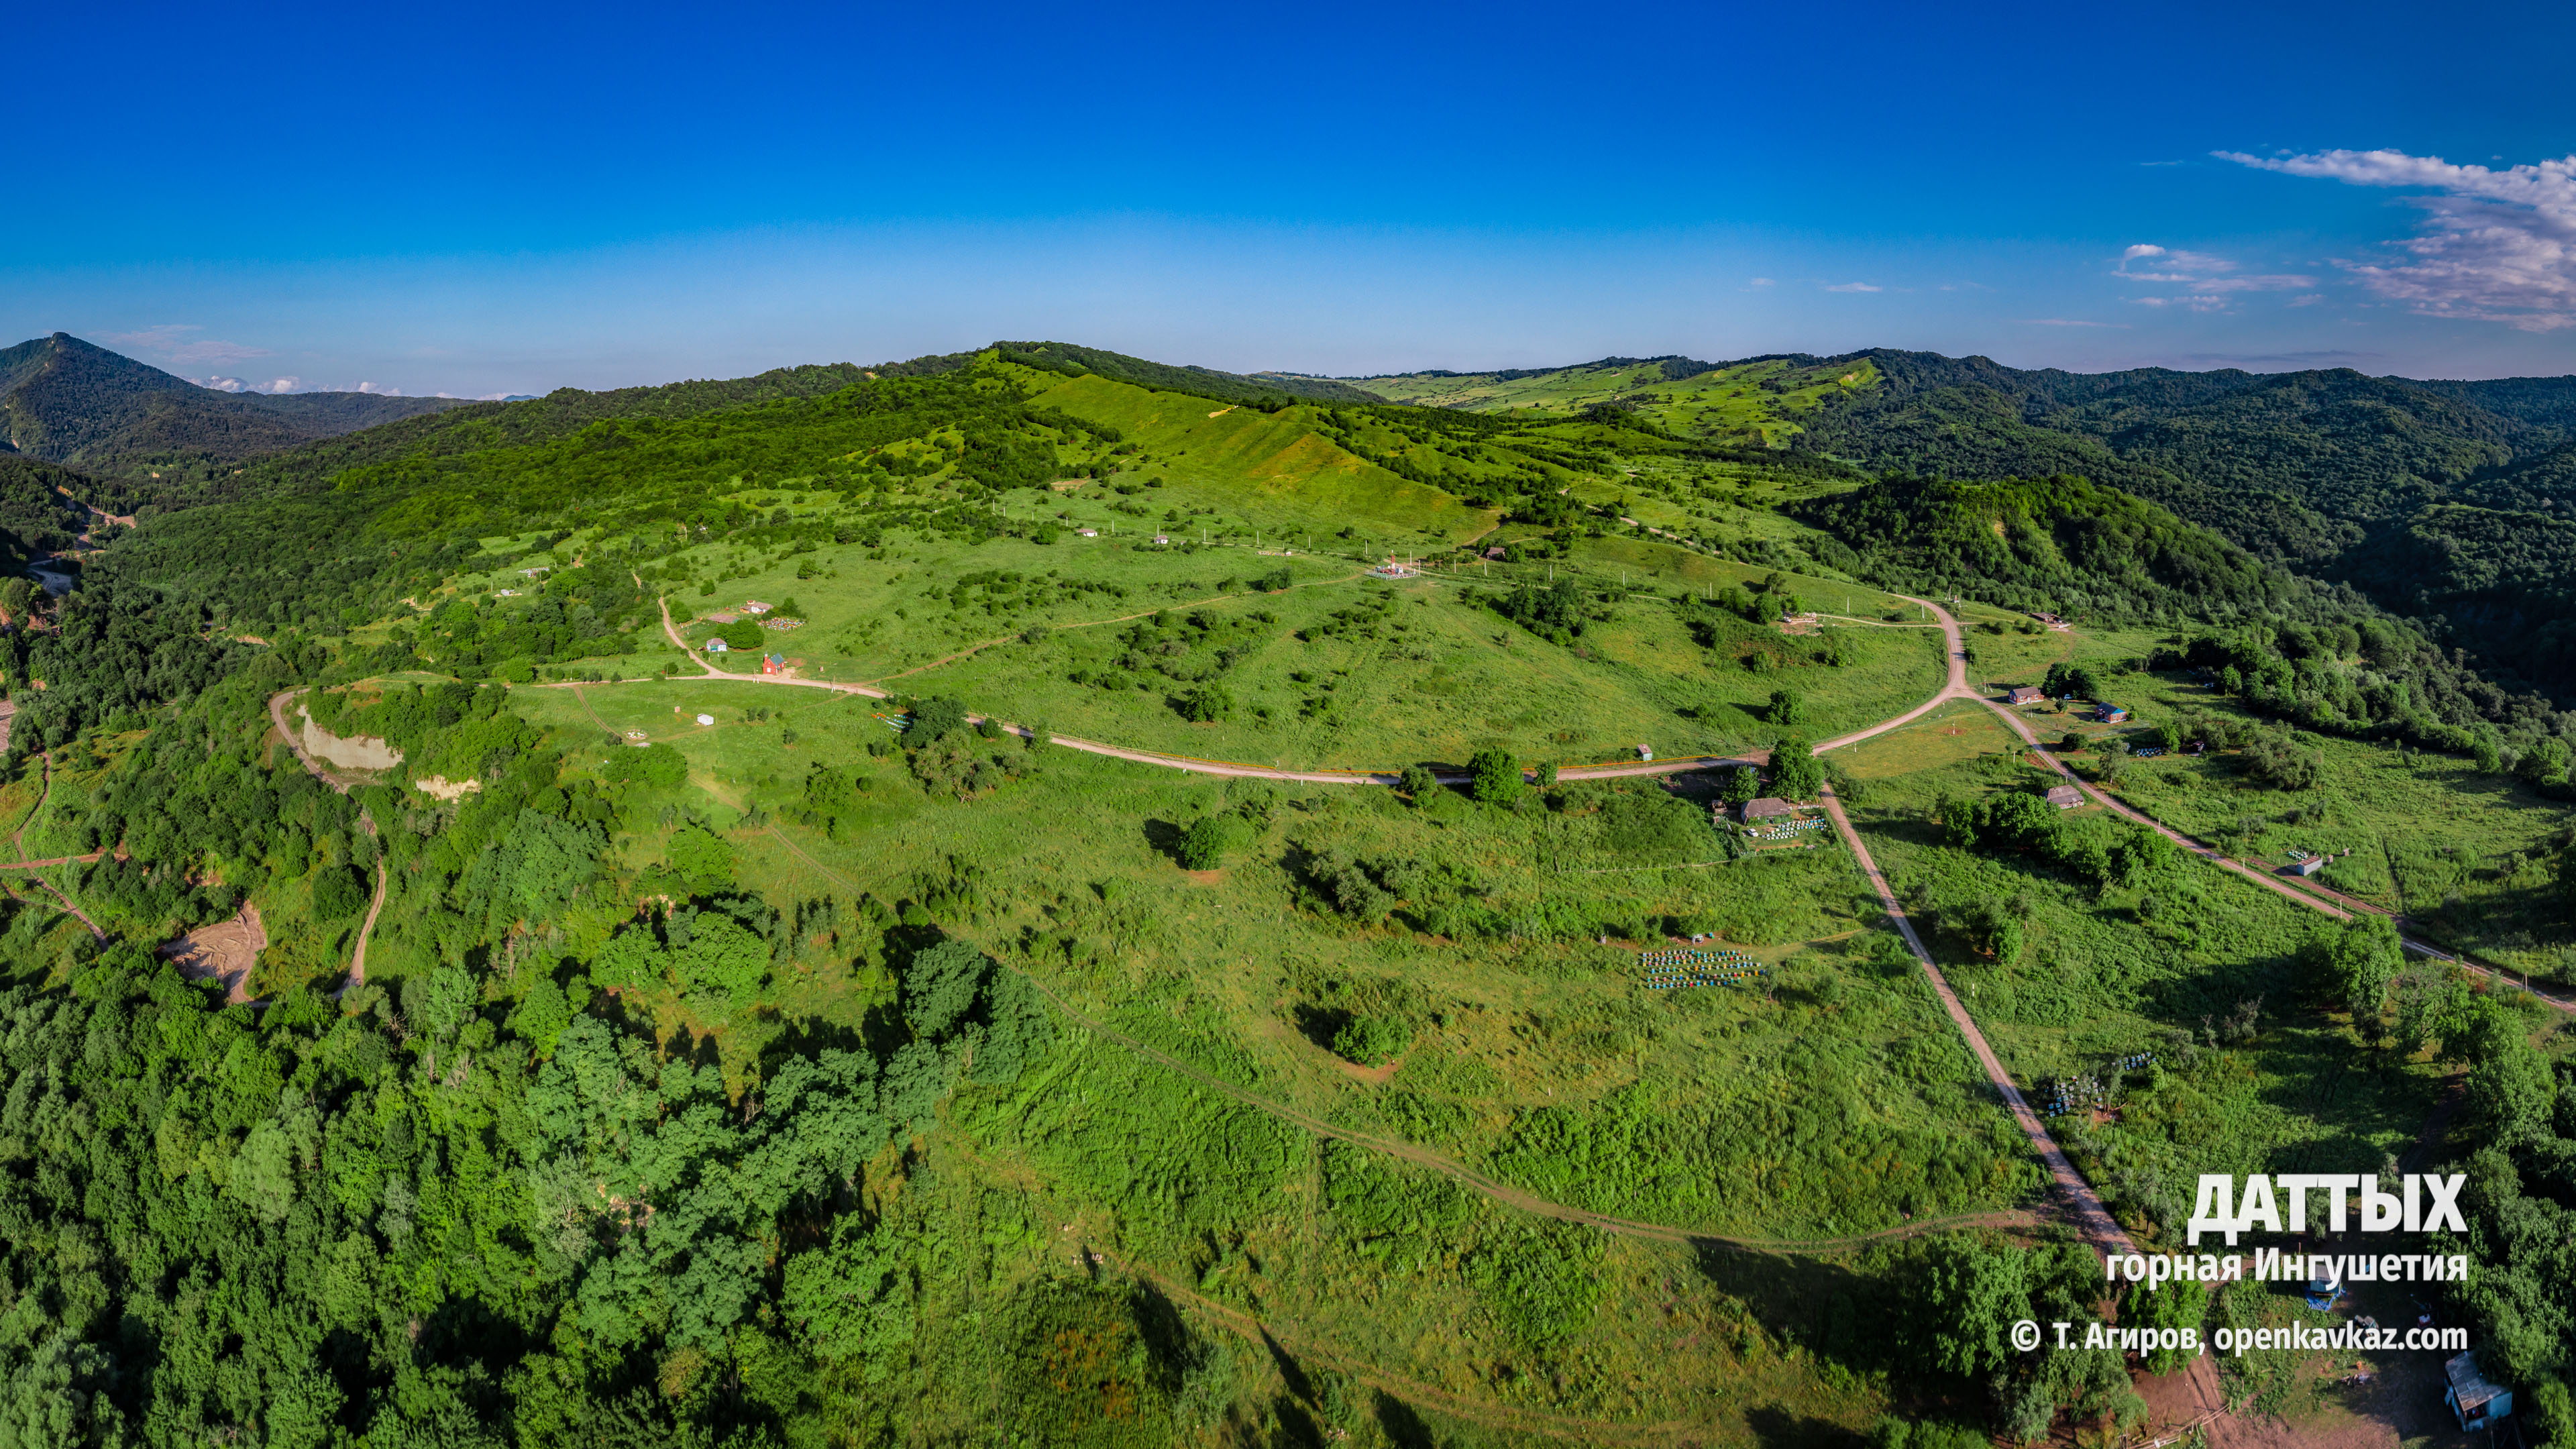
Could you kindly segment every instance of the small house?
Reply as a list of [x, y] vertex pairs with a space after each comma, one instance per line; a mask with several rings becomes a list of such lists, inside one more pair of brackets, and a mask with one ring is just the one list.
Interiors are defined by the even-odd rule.
[[783, 656], [768, 652], [763, 658], [761, 671], [763, 675], [778, 676], [786, 674], [787, 663]]
[[716, 654], [728, 652], [729, 646], [723, 638], [714, 638], [707, 641], [704, 647], [706, 652]]
[[1743, 807], [1742, 816], [1746, 824], [1794, 817], [1797, 807], [1784, 799], [1773, 797], [1762, 797], [1749, 802]]
[[2018, 686], [2010, 689], [2006, 697], [2006, 702], [2013, 705], [2028, 705], [2042, 702], [2044, 695], [2040, 688], [2028, 686]]
[[742, 613], [758, 616], [770, 612], [773, 606], [765, 602], [756, 600], [747, 600], [740, 606]]
[[1639, 758], [1642, 762], [1653, 762], [1654, 755], [1650, 745], [1641, 742], [1636, 747]]
[[1162, 534], [1156, 534], [1153, 541], [1157, 546], [1168, 545], [1170, 541], [1168, 535]]
[[1095, 538], [1099, 536], [1099, 530], [1090, 528], [1078, 529], [1079, 536], [1086, 538]]
[[2126, 709], [2107, 702], [2097, 705], [2094, 717], [2100, 722], [2110, 724], [2124, 723], [2130, 716]]
[[2059, 809], [2073, 809], [2084, 805], [2084, 797], [2079, 787], [2061, 784], [2048, 789], [2044, 798], [2048, 804]]
[[2302, 877], [2314, 876], [2326, 863], [2326, 856], [2310, 855], [2303, 859], [2295, 860], [2288, 868], [2290, 872]]
[[2511, 1415], [2513, 1404], [2511, 1391], [2484, 1379], [2473, 1352], [2464, 1352], [2444, 1364], [2448, 1385], [2444, 1399], [2463, 1431], [2475, 1428], [2492, 1428], [2495, 1422]]

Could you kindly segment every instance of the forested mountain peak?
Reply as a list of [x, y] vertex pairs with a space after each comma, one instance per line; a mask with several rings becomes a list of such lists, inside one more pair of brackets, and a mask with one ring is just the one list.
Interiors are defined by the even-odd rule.
[[[385, 396], [371, 393], [233, 394], [210, 389], [59, 331], [0, 352], [0, 434], [10, 450], [108, 478], [151, 479], [213, 476], [250, 457], [290, 448], [307, 441], [462, 405], [458, 399]], [[129, 511], [111, 501], [109, 511]]]

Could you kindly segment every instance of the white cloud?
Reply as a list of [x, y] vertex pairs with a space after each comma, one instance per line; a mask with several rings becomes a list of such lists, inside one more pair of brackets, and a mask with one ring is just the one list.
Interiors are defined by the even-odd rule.
[[223, 376], [187, 379], [199, 386], [214, 390], [230, 393], [237, 393], [245, 390], [248, 385], [238, 378]]
[[1766, 277], [1753, 277], [1746, 284], [1751, 287], [1769, 287], [1776, 284], [1773, 278]]
[[2097, 328], [2127, 328], [2132, 324], [2114, 323], [2076, 319], [2052, 318], [2017, 319], [2024, 325], [2034, 325], [2058, 327]]
[[381, 386], [370, 381], [361, 381], [356, 390], [361, 393], [392, 397], [402, 395], [398, 387]]
[[[2288, 274], [2236, 275], [2238, 264], [2230, 258], [2151, 244], [2133, 244], [2124, 250], [2113, 274], [2124, 281], [2179, 287], [2183, 295], [2157, 295], [2129, 298], [2133, 303], [2154, 307], [2175, 307], [2203, 313], [2225, 310], [2229, 294], [2269, 291], [2294, 291], [2315, 286], [2314, 277]], [[2148, 262], [2150, 270], [2131, 270], [2131, 262]]]
[[1830, 293], [1876, 293], [1884, 291], [1883, 287], [1863, 282], [1856, 281], [1846, 283], [1824, 285], [1823, 290]]
[[162, 324], [137, 331], [101, 334], [106, 340], [119, 346], [136, 348], [162, 354], [170, 361], [181, 365], [222, 364], [272, 355], [269, 350], [215, 339], [190, 339], [185, 334], [202, 331], [202, 327], [191, 324]]
[[2434, 193], [2410, 198], [2426, 215], [2416, 237], [2392, 245], [2412, 257], [2399, 265], [2340, 262], [2379, 294], [2408, 303], [2427, 316], [2499, 322], [2534, 333], [2576, 327], [2576, 156], [2496, 170], [2391, 150], [2333, 151], [2265, 158], [2234, 152], [2212, 153], [2222, 159], [2264, 170], [2366, 186], [2422, 188]]
[[277, 378], [260, 390], [273, 394], [289, 393], [298, 390], [303, 382], [299, 377], [288, 376]]

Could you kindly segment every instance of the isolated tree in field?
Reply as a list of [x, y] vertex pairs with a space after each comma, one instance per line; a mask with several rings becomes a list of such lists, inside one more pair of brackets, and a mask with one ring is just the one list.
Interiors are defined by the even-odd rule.
[[1253, 841], [1254, 829], [1239, 813], [1226, 812], [1202, 817], [1184, 831], [1175, 854], [1183, 867], [1192, 870], [1210, 870], [1223, 866], [1227, 857], [1248, 847]]
[[1785, 688], [1772, 691], [1766, 715], [1768, 722], [1783, 728], [1793, 728], [1802, 721], [1802, 702], [1796, 692]]
[[1440, 786], [1436, 776], [1428, 767], [1419, 764], [1405, 766], [1400, 775], [1398, 788], [1419, 805], [1439, 790]]
[[1477, 752], [1470, 761], [1473, 796], [1482, 803], [1505, 804], [1520, 796], [1523, 784], [1520, 767], [1508, 751], [1497, 748]]
[[1363, 1066], [1381, 1066], [1398, 1058], [1410, 1045], [1410, 1028], [1398, 1017], [1363, 1014], [1344, 1024], [1335, 1034], [1334, 1051], [1346, 1059]]

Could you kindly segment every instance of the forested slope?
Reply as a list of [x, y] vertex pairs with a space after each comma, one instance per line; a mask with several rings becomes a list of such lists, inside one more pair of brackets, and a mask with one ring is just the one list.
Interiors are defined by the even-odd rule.
[[[2525, 528], [2545, 533], [2552, 518], [2576, 516], [2576, 483], [2565, 464], [2568, 418], [2576, 413], [2576, 379], [2518, 379], [2471, 383], [2422, 383], [2341, 369], [2272, 375], [2147, 369], [2101, 374], [2014, 370], [1987, 360], [1879, 350], [1851, 356], [1876, 367], [1879, 386], [1827, 398], [1793, 446], [1830, 453], [1875, 471], [1948, 478], [2082, 476], [2153, 501], [2254, 553], [2324, 580], [2351, 583], [2388, 607], [2419, 616], [2447, 643], [2466, 648], [2505, 685], [2576, 699], [2576, 673], [2548, 620], [2572, 582], [2542, 547], [2518, 555], [2498, 549], [2498, 536]], [[2523, 516], [2481, 523], [2450, 505], [2465, 503]]]
[[0, 431], [10, 448], [31, 457], [74, 465], [106, 482], [90, 490], [110, 512], [131, 513], [133, 503], [214, 479], [242, 460], [321, 438], [460, 406], [458, 399], [399, 397], [362, 393], [268, 395], [218, 392], [58, 332], [0, 351]]

